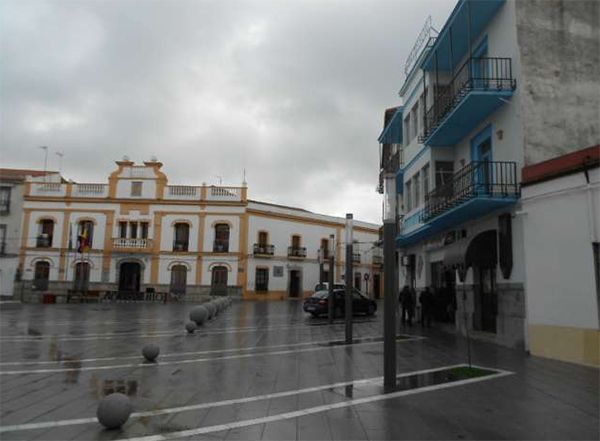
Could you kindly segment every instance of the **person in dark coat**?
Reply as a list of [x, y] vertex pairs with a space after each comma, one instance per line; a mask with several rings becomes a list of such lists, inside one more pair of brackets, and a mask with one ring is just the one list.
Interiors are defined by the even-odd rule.
[[414, 312], [414, 302], [413, 295], [409, 287], [405, 285], [399, 296], [399, 300], [402, 306], [402, 320], [401, 318], [403, 324], [407, 323], [410, 326], [412, 326], [412, 319]]
[[424, 291], [420, 294], [419, 301], [421, 305], [421, 325], [431, 327], [433, 313], [434, 307], [434, 298], [432, 293], [429, 289], [429, 287], [425, 287]]

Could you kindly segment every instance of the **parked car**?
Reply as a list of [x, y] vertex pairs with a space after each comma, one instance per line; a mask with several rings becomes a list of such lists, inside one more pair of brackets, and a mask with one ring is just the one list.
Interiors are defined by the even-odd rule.
[[[329, 282], [324, 282], [316, 285], [314, 289], [314, 293], [316, 293], [319, 291], [328, 291], [329, 289]], [[345, 283], [339, 282], [334, 282], [334, 290], [344, 290], [346, 286]]]
[[[313, 295], [306, 298], [303, 303], [303, 310], [315, 317], [328, 314], [329, 291], [318, 291]], [[375, 301], [367, 297], [359, 291], [355, 289], [353, 292], [353, 314], [362, 313], [370, 316], [374, 315], [377, 309], [377, 305]], [[342, 316], [345, 312], [345, 290], [339, 289], [334, 289], [334, 316]]]

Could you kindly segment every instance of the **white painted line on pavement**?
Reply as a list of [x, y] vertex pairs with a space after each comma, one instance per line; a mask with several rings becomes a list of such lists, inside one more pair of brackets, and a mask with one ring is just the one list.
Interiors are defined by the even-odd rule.
[[[6, 371], [0, 371], [0, 375], [11, 375], [34, 374], [48, 373], [71, 372], [76, 372], [130, 368], [155, 368], [167, 365], [196, 363], [205, 362], [226, 360], [248, 358], [262, 356], [282, 355], [341, 348], [347, 347], [347, 345], [335, 345], [333, 346], [328, 346], [295, 350], [270, 352], [266, 352], [218, 357], [203, 358], [186, 360], [181, 360], [153, 363], [144, 363], [126, 364], [107, 366], [94, 366], [71, 368], [40, 369], [30, 370]], [[356, 343], [350, 346], [366, 345], [383, 344], [378, 340], [377, 342], [372, 342]], [[405, 342], [423, 339], [423, 337], [413, 337], [406, 339], [396, 341], [398, 342]]]
[[[238, 404], [297, 395], [352, 385], [356, 386], [381, 381], [384, 377], [373, 377], [359, 380], [335, 383], [295, 390], [286, 391], [214, 402], [203, 403], [149, 411], [132, 413], [131, 418], [149, 417], [177, 413], [186, 412], [208, 408]], [[0, 433], [30, 430], [96, 423], [96, 417], [20, 424], [0, 427]], [[447, 369], [466, 366], [466, 364], [458, 364], [398, 374], [397, 378], [434, 372]], [[499, 373], [480, 378], [490, 379], [512, 374], [512, 372], [489, 368], [481, 368]], [[300, 416], [307, 414], [305, 410], [272, 416], [274, 417], [293, 414], [300, 412]], [[255, 419], [232, 423], [226, 425], [245, 423], [245, 425], [260, 424], [260, 422], [247, 424]], [[430, 386], [413, 390], [418, 391], [435, 390], [436, 386]], [[216, 428], [224, 425], [206, 427], [201, 429], [209, 429], [213, 432], [221, 430]], [[462, 380], [451, 384], [465, 384], [464, 381], [473, 382], [468, 380]], [[205, 432], [201, 432], [183, 436], [190, 436], [200, 434]], [[320, 406], [328, 409], [335, 405]], [[150, 441], [143, 436], [140, 440]], [[358, 400], [352, 400], [350, 406]], [[281, 419], [294, 418], [289, 416]], [[381, 395], [374, 396], [381, 397]]]
[[[308, 342], [263, 346], [253, 346], [238, 348], [185, 352], [160, 354], [160, 358], [193, 355], [215, 354], [248, 351], [250, 350], [269, 349], [308, 346], [313, 346], [338, 342], [344, 342], [338, 338], [333, 340], [319, 340]], [[91, 363], [89, 362], [107, 361], [137, 359], [141, 359], [139, 354], [132, 356], [114, 357], [92, 358], [85, 359], [71, 358], [65, 358], [60, 360], [42, 361], [26, 361], [0, 362], [0, 366], [20, 365], [35, 365], [62, 364], [66, 362]], [[404, 334], [400, 334], [396, 337], [403, 337], [399, 341], [409, 338], [414, 339], [424, 339], [425, 337], [414, 335]], [[354, 339], [359, 343], [365, 340], [370, 340], [374, 338], [384, 338], [382, 337], [365, 337]]]

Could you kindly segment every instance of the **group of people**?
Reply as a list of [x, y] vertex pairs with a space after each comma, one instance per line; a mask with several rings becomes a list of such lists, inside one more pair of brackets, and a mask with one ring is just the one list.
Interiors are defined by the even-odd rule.
[[[416, 303], [416, 292], [407, 285], [405, 285], [399, 296], [399, 304], [401, 307], [401, 320], [402, 324], [407, 324], [408, 326], [412, 326]], [[419, 294], [419, 302], [421, 306], [421, 325], [424, 326], [431, 327], [434, 313], [434, 297], [428, 286]]]

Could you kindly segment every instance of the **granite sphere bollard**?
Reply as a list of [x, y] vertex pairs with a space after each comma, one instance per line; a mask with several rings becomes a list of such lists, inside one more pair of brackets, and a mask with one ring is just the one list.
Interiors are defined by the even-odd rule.
[[112, 393], [103, 398], [98, 406], [96, 415], [99, 422], [108, 429], [116, 429], [122, 426], [128, 419], [132, 411], [132, 406], [128, 397], [121, 393]]
[[155, 361], [159, 354], [160, 350], [158, 346], [152, 343], [149, 343], [144, 346], [142, 350], [142, 354], [147, 361]]
[[209, 318], [210, 314], [206, 307], [202, 305], [194, 307], [191, 311], [189, 315], [190, 320], [194, 322], [197, 326], [201, 326]]
[[212, 318], [216, 315], [216, 309], [215, 305], [211, 302], [209, 302], [205, 304], [205, 305], [209, 312], [209, 317]]
[[186, 323], [185, 327], [188, 333], [194, 333], [197, 329], [198, 328], [195, 322], [191, 321], [190, 321]]

